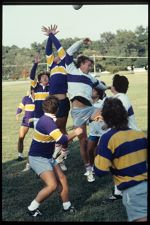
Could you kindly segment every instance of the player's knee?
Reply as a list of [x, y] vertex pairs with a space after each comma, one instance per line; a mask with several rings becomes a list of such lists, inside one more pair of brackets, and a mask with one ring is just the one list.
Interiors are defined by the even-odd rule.
[[57, 188], [57, 182], [51, 182], [51, 183], [47, 185], [49, 186], [47, 186], [50, 193], [55, 191]]

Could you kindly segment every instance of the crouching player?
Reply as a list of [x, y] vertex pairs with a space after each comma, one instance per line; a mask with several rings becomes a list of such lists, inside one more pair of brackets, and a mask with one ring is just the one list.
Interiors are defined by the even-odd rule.
[[[31, 216], [35, 217], [37, 216], [41, 216], [42, 214], [39, 209], [40, 203], [49, 197], [56, 189], [58, 187], [59, 189], [64, 211], [74, 212], [74, 208], [71, 203], [69, 199], [69, 193], [67, 179], [57, 162], [52, 156], [55, 148], [55, 143], [63, 144], [67, 144], [71, 140], [82, 133], [82, 129], [80, 128], [75, 129], [74, 131], [67, 135], [61, 133], [61, 131], [57, 128], [56, 121], [56, 114], [58, 110], [59, 99], [54, 96], [50, 95], [44, 100], [42, 105], [44, 114], [37, 123], [34, 133], [33, 139], [30, 147], [29, 154], [29, 162], [31, 167], [35, 172], [45, 183], [45, 187], [41, 190], [39, 192], [35, 198], [28, 207], [28, 212]], [[62, 159], [63, 161], [63, 154]]]

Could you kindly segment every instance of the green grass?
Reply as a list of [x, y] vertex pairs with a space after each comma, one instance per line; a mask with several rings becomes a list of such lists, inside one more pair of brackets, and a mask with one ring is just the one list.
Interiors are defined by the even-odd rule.
[[[17, 142], [19, 129], [21, 121], [17, 122], [15, 118], [16, 109], [22, 98], [29, 89], [29, 82], [22, 82], [19, 84], [15, 83], [8, 85], [3, 84], [2, 87], [2, 162], [2, 217], [3, 221], [34, 221], [25, 214], [27, 207], [38, 192], [42, 188], [43, 184], [37, 177], [33, 171], [23, 173], [19, 172], [24, 168], [26, 162], [18, 162], [14, 160], [17, 158]], [[95, 183], [88, 183], [85, 176], [83, 175], [84, 171], [83, 163], [80, 156], [78, 140], [75, 140], [68, 146], [71, 153], [66, 162], [68, 169], [66, 173], [68, 179], [70, 195], [71, 200], [77, 209], [77, 212], [74, 216], [70, 215], [65, 215], [62, 210], [62, 205], [58, 193], [56, 192], [49, 198], [41, 204], [41, 209], [44, 213], [44, 216], [40, 219], [35, 219], [35, 221], [51, 222], [54, 221], [74, 221], [78, 222], [89, 221], [96, 222], [100, 221], [109, 222], [122, 222], [127, 220], [126, 212], [120, 200], [110, 204], [103, 203], [103, 200], [111, 194], [111, 189], [113, 186], [112, 176], [110, 174], [101, 178], [97, 177]], [[128, 77], [130, 84], [128, 94], [133, 106], [138, 126], [147, 134], [147, 73], [127, 74], [123, 73]], [[32, 130], [30, 130], [25, 139], [24, 148], [24, 154], [27, 156], [32, 137]], [[111, 84], [112, 75], [102, 75], [101, 80], [105, 81], [108, 85]], [[69, 115], [67, 127], [72, 127], [72, 120]]]

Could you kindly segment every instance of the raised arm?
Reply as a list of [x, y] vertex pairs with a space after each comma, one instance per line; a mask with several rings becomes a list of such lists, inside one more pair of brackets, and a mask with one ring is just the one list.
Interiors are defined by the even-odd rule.
[[92, 43], [90, 39], [89, 38], [85, 38], [85, 39], [80, 40], [76, 42], [67, 49], [67, 53], [70, 55], [72, 55], [80, 49], [80, 48], [83, 44], [88, 45]]
[[37, 82], [35, 78], [36, 72], [38, 66], [39, 60], [40, 62], [39, 55], [36, 55], [33, 66], [31, 70], [30, 75], [31, 86], [34, 87], [36, 86]]
[[[66, 65], [69, 66], [73, 63], [73, 57], [74, 53], [78, 51], [83, 44], [88, 45], [92, 43], [90, 39], [89, 38], [85, 38], [85, 39], [80, 40], [76, 42], [67, 49], [66, 54], [67, 52], [66, 57]], [[73, 68], [68, 68], [71, 69]]]
[[57, 29], [57, 25], [52, 26], [52, 25], [49, 27], [44, 27], [43, 25], [42, 30], [44, 33], [45, 31], [45, 35], [49, 36], [46, 47], [46, 54], [47, 58], [49, 61], [48, 65], [52, 65], [54, 58], [53, 54], [52, 53], [52, 43], [53, 43], [57, 51], [59, 57], [62, 62], [64, 62], [64, 66], [65, 66], [65, 62], [64, 61], [66, 54], [65, 50], [64, 50], [59, 41], [56, 37], [55, 35], [59, 32]]

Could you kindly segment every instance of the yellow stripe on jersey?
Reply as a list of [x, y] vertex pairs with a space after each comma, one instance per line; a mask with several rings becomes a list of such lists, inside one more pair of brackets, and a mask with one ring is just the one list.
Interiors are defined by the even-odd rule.
[[54, 60], [54, 55], [52, 53], [49, 57], [47, 54], [46, 59], [47, 57], [47, 63], [49, 67], [51, 66]]
[[147, 172], [133, 177], [125, 176], [121, 177], [123, 176], [116, 175], [118, 176], [113, 175], [114, 181], [116, 186], [117, 184], [117, 186], [124, 182], [128, 182], [133, 180], [137, 181], [141, 181], [142, 179], [142, 181], [147, 179]]
[[124, 156], [117, 158], [119, 159], [115, 158], [113, 161], [113, 162], [115, 166], [118, 170], [121, 169], [125, 169], [123, 168], [129, 167], [138, 163], [139, 163], [143, 162], [147, 160], [147, 154], [146, 149], [142, 149], [144, 150], [135, 151], [137, 152], [130, 153], [126, 155], [122, 155]]
[[109, 171], [109, 167], [111, 167], [111, 161], [106, 158], [103, 157], [99, 155], [98, 154], [95, 158], [94, 163], [97, 169], [98, 167], [99, 170], [108, 171]]
[[61, 60], [66, 56], [66, 54], [65, 50], [61, 47], [58, 51], [58, 55]]
[[66, 76], [66, 69], [64, 67], [60, 66], [58, 67], [56, 67], [51, 70], [51, 75], [58, 73], [65, 74]]
[[36, 100], [45, 100], [48, 95], [49, 97], [49, 92], [36, 92], [38, 93], [34, 93], [35, 99]]
[[22, 109], [23, 110], [24, 109], [24, 105], [21, 103], [20, 103], [18, 108]]
[[39, 142], [46, 143], [52, 142], [55, 140], [49, 135], [45, 135], [41, 133], [36, 130], [34, 130], [33, 139]]
[[30, 80], [30, 82], [32, 87], [36, 87], [37, 84], [37, 80]]
[[[125, 137], [126, 136], [127, 138], [126, 142], [127, 141], [129, 142], [134, 140], [137, 139], [137, 131], [131, 130], [126, 130], [128, 131], [121, 131], [120, 131], [113, 135], [112, 136], [109, 141], [108, 144], [108, 148], [111, 149], [112, 153], [114, 153], [114, 150], [119, 146], [125, 142]], [[138, 138], [142, 138], [145, 137], [144, 133], [139, 132], [139, 134]], [[125, 136], [125, 132], [126, 132], [126, 135]]]
[[25, 111], [34, 111], [35, 107], [35, 105], [33, 104], [28, 104], [26, 105], [25, 106]]
[[56, 141], [58, 141], [62, 136], [63, 135], [59, 129], [56, 129], [50, 133], [50, 136]]

